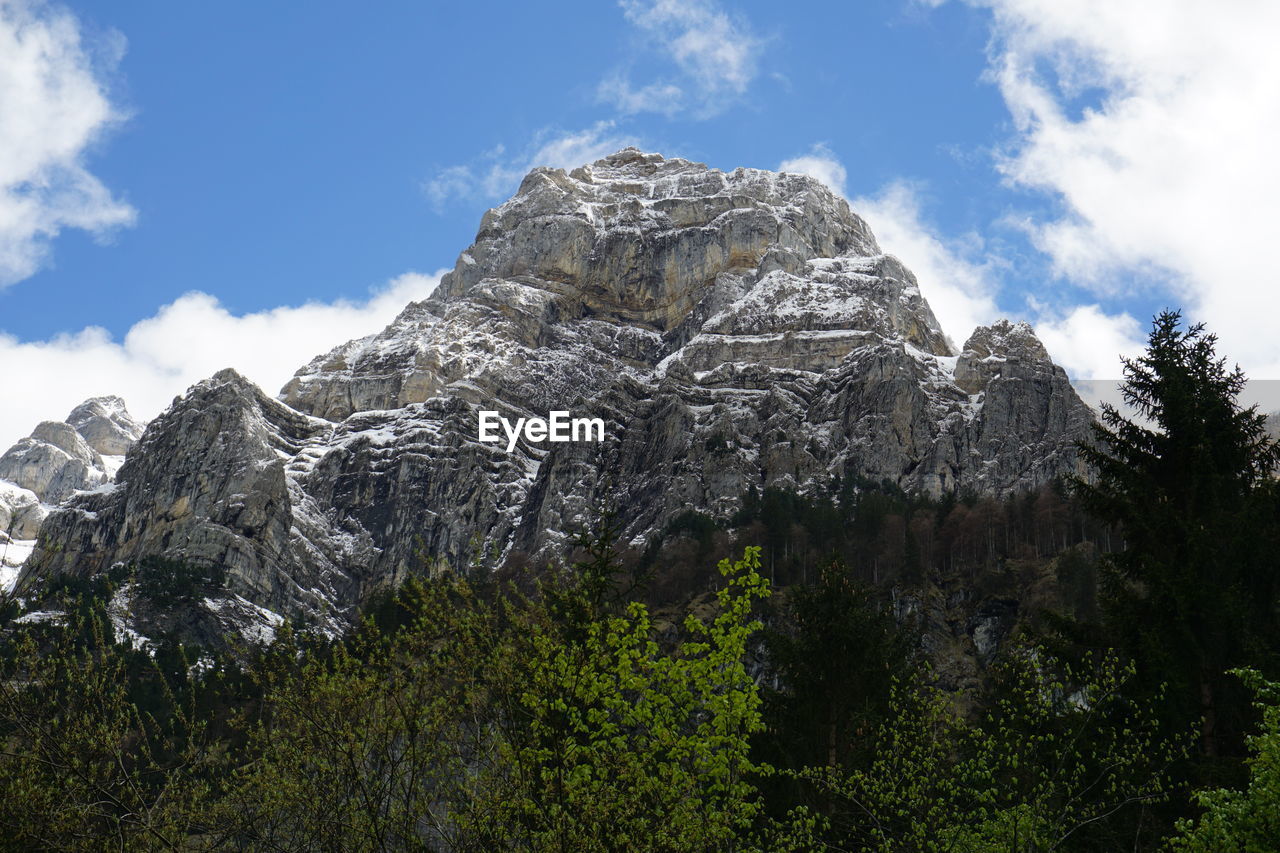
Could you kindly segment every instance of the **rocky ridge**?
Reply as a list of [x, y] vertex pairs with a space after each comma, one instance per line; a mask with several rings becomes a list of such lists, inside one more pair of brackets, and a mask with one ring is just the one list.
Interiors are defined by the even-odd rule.
[[123, 400], [117, 396], [91, 398], [75, 408], [63, 422], [46, 421], [38, 424], [29, 437], [20, 440], [0, 457], [0, 560], [0, 570], [16, 570], [30, 553], [42, 522], [55, 506], [79, 491], [96, 489], [112, 483], [127, 451], [142, 434], [144, 427], [129, 414]]
[[[1003, 322], [976, 330], [959, 349], [944, 334], [909, 270], [880, 250], [868, 226], [822, 184], [805, 176], [746, 169], [725, 173], [696, 163], [628, 149], [575, 170], [534, 169], [511, 200], [484, 215], [476, 239], [429, 299], [409, 305], [383, 332], [339, 346], [303, 367], [275, 400], [230, 370], [199, 383], [150, 425], [121, 468], [116, 489], [77, 494], [49, 517], [20, 583], [29, 588], [58, 573], [92, 573], [157, 552], [226, 566], [229, 593], [254, 606], [339, 628], [359, 602], [434, 558], [461, 565], [480, 555], [557, 557], [569, 532], [606, 500], [616, 507], [631, 542], [643, 543], [688, 508], [723, 517], [738, 508], [747, 489], [775, 486], [807, 493], [830, 488], [835, 477], [880, 479], [935, 495], [959, 489], [1007, 495], [1079, 469], [1073, 443], [1087, 436], [1091, 415], [1027, 325]], [[513, 420], [562, 410], [606, 420], [605, 442], [491, 444], [477, 440], [478, 410], [492, 409]]]

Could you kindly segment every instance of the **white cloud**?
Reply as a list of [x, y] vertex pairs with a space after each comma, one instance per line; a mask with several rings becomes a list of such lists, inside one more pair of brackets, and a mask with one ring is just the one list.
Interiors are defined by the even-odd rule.
[[412, 273], [399, 276], [365, 302], [311, 303], [238, 316], [227, 311], [215, 297], [199, 292], [188, 293], [132, 327], [120, 342], [98, 326], [43, 341], [24, 342], [0, 333], [0, 363], [11, 369], [0, 381], [0, 453], [42, 420], [61, 419], [77, 404], [92, 395], [117, 394], [124, 397], [133, 415], [150, 420], [191, 384], [231, 366], [274, 395], [297, 369], [315, 356], [353, 338], [376, 332], [390, 322], [407, 303], [427, 297], [437, 284], [442, 271], [430, 276]]
[[596, 91], [600, 100], [610, 103], [623, 114], [628, 115], [640, 112], [655, 112], [670, 116], [677, 114], [684, 108], [684, 91], [677, 85], [667, 82], [655, 82], [639, 88], [633, 88], [628, 78], [620, 74], [615, 74], [603, 80]]
[[809, 153], [783, 161], [778, 167], [780, 171], [806, 175], [817, 179], [838, 195], [847, 198], [846, 186], [847, 171], [842, 163], [824, 143], [814, 144]]
[[117, 199], [84, 165], [87, 150], [123, 118], [118, 108], [110, 102], [103, 77], [114, 69], [123, 53], [123, 39], [115, 34], [97, 45], [86, 45], [75, 17], [64, 9], [35, 0], [0, 0], [0, 288], [36, 273], [48, 256], [50, 242], [65, 228], [81, 228], [101, 237], [134, 221], [135, 210]]
[[850, 206], [868, 222], [883, 250], [898, 257], [916, 276], [923, 294], [928, 301], [945, 332], [961, 346], [977, 326], [990, 323], [1001, 315], [994, 300], [998, 287], [994, 260], [981, 256], [981, 247], [946, 241], [938, 236], [937, 230], [923, 220], [916, 192], [910, 184], [898, 181], [883, 188], [877, 196], [853, 198]]
[[1017, 135], [1000, 166], [1011, 183], [1044, 191], [1061, 202], [1061, 214], [1031, 222], [1030, 233], [1062, 274], [1102, 295], [1124, 295], [1137, 281], [1164, 294], [1221, 335], [1220, 352], [1237, 359], [1252, 376], [1280, 378], [1280, 349], [1273, 331], [1280, 309], [1273, 248], [1280, 215], [1280, 160], [1274, 153], [1280, 134], [1280, 53], [1274, 44], [1280, 28], [1280, 5], [1270, 0], [1233, 0], [1209, 5], [1195, 0], [966, 0], [993, 12], [992, 74], [1015, 120]]
[[1144, 349], [1146, 336], [1143, 324], [1126, 312], [1108, 314], [1098, 304], [1076, 306], [1062, 315], [1044, 311], [1035, 325], [1036, 333], [1056, 362], [1074, 378], [1097, 380], [1122, 378], [1122, 357], [1136, 357]]
[[626, 20], [637, 27], [648, 41], [659, 47], [673, 64], [673, 75], [639, 87], [633, 87], [626, 73], [618, 72], [606, 78], [598, 88], [599, 99], [614, 104], [621, 113], [658, 112], [669, 115], [688, 110], [701, 118], [715, 115], [746, 92], [757, 75], [757, 64], [763, 42], [752, 33], [746, 23], [731, 16], [712, 0], [619, 0]]
[[[989, 323], [1000, 316], [993, 297], [998, 287], [991, 259], [977, 258], [973, 246], [943, 241], [923, 219], [916, 191], [910, 183], [898, 181], [885, 186], [877, 195], [849, 199], [852, 209], [867, 222], [883, 250], [898, 257], [916, 276], [922, 291], [943, 328], [955, 343], [962, 344], [978, 325]], [[778, 170], [808, 175], [822, 182], [837, 194], [848, 198], [846, 187], [847, 169], [826, 145], [817, 144], [806, 154], [784, 161]]]
[[529, 170], [538, 166], [569, 169], [590, 163], [637, 142], [634, 137], [615, 132], [613, 121], [601, 121], [583, 130], [568, 132], [542, 131], [522, 154], [509, 156], [503, 146], [498, 146], [470, 165], [455, 165], [441, 170], [424, 184], [424, 191], [439, 211], [453, 198], [464, 200], [492, 200], [509, 196]]

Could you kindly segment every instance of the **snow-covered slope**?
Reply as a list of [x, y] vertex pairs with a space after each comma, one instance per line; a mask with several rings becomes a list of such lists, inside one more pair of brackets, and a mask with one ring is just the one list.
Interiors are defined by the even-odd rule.
[[57, 504], [79, 491], [105, 488], [112, 483], [128, 449], [143, 433], [143, 425], [132, 419], [120, 397], [95, 397], [77, 406], [63, 422], [46, 421], [38, 425], [29, 437], [20, 440], [0, 457], [0, 592], [11, 588], [20, 567], [31, 554], [40, 525]]
[[[77, 496], [50, 518], [21, 583], [32, 586], [59, 572], [92, 572], [149, 554], [164, 553], [228, 566], [230, 591], [257, 606], [331, 625], [370, 593], [435, 559], [464, 564], [478, 554], [555, 558], [569, 532], [605, 500], [614, 503], [631, 539], [641, 543], [680, 511], [731, 514], [750, 488], [828, 489], [835, 478], [868, 477], [935, 494], [961, 488], [1001, 494], [1035, 486], [1078, 467], [1073, 443], [1086, 435], [1091, 416], [1027, 325], [1002, 323], [976, 330], [962, 348], [948, 342], [912, 273], [880, 250], [868, 226], [824, 186], [805, 176], [744, 169], [727, 172], [629, 149], [573, 171], [535, 169], [510, 201], [484, 215], [476, 239], [430, 299], [411, 305], [383, 332], [340, 346], [303, 367], [275, 401], [230, 370], [199, 383], [150, 425], [121, 470], [115, 490]], [[605, 442], [492, 444], [478, 440], [478, 412], [493, 409], [512, 420], [562, 410], [606, 421]]]

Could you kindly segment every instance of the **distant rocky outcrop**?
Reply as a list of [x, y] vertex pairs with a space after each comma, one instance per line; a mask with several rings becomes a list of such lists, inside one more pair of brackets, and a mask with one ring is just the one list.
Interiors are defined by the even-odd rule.
[[79, 491], [97, 488], [112, 483], [128, 449], [143, 433], [143, 425], [132, 418], [119, 396], [91, 398], [75, 408], [64, 422], [48, 421], [38, 424], [29, 436], [20, 440], [0, 457], [0, 545], [5, 546], [0, 568], [15, 568], [30, 553], [30, 546], [18, 543], [35, 539], [42, 523], [54, 506]]
[[129, 413], [123, 400], [116, 396], [102, 396], [88, 399], [71, 411], [66, 420], [93, 450], [104, 457], [123, 456], [142, 435], [145, 425], [135, 420]]
[[[409, 305], [383, 332], [339, 346], [302, 367], [275, 401], [229, 370], [198, 384], [151, 424], [122, 467], [115, 490], [77, 495], [47, 521], [21, 583], [29, 588], [58, 573], [87, 573], [156, 553], [224, 565], [231, 593], [272, 611], [338, 624], [367, 596], [435, 558], [463, 565], [476, 556], [527, 554], [544, 561], [562, 555], [568, 534], [606, 500], [616, 506], [629, 540], [642, 544], [676, 515], [691, 509], [723, 517], [737, 510], [747, 490], [774, 486], [810, 493], [831, 489], [834, 480], [866, 478], [936, 495], [960, 489], [1005, 496], [1081, 469], [1074, 442], [1087, 436], [1092, 416], [1027, 325], [1002, 322], [978, 329], [957, 352], [938, 323], [911, 272], [881, 251], [866, 223], [822, 184], [807, 176], [746, 169], [727, 172], [629, 149], [572, 171], [535, 168], [511, 200], [484, 215], [476, 238], [430, 299]], [[477, 440], [480, 409], [495, 410], [511, 420], [561, 410], [606, 420], [606, 441], [550, 444], [519, 440], [514, 450]]]

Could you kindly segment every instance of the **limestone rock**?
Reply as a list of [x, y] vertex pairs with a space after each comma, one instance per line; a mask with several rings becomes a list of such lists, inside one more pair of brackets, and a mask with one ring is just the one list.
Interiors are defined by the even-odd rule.
[[47, 421], [39, 424], [28, 438], [22, 439], [0, 457], [0, 479], [6, 480], [34, 493], [44, 502], [57, 503], [80, 489], [92, 488], [106, 481], [105, 465], [102, 459], [69, 424]]
[[41, 524], [48, 511], [35, 493], [11, 483], [0, 481], [0, 543], [18, 540], [34, 540]]
[[129, 414], [123, 400], [116, 396], [92, 397], [75, 408], [66, 419], [66, 423], [72, 426], [92, 449], [103, 456], [123, 456], [134, 443], [141, 437], [144, 427]]
[[[830, 489], [835, 479], [871, 478], [936, 495], [962, 488], [1003, 496], [1077, 470], [1075, 440], [1087, 438], [1091, 415], [1026, 325], [999, 323], [978, 331], [955, 353], [910, 271], [880, 250], [867, 225], [824, 186], [809, 177], [741, 168], [729, 173], [631, 148], [573, 171], [534, 169], [511, 200], [484, 215], [475, 241], [429, 299], [409, 305], [385, 331], [338, 347], [301, 368], [275, 401], [230, 371], [198, 384], [151, 424], [127, 458], [114, 489], [76, 496], [47, 520], [21, 582], [31, 587], [60, 572], [90, 572], [153, 553], [217, 562], [227, 567], [231, 593], [273, 611], [337, 626], [372, 592], [437, 559], [463, 565], [475, 558], [525, 553], [540, 561], [563, 555], [566, 538], [605, 499], [614, 503], [632, 541], [644, 542], [677, 514], [692, 509], [723, 517], [737, 510], [748, 488], [782, 487], [810, 494]], [[604, 442], [491, 444], [478, 440], [480, 409], [496, 410], [512, 421], [563, 409], [607, 423]]]
[[[127, 450], [141, 433], [143, 427], [129, 415], [122, 400], [117, 397], [92, 398], [74, 409], [65, 422], [46, 421], [39, 424], [28, 437], [20, 440], [0, 457], [0, 544], [3, 548], [2, 568], [13, 569], [22, 565], [31, 552], [32, 544], [44, 520], [56, 504], [81, 491], [104, 488], [112, 482]], [[0, 574], [0, 591], [7, 591], [11, 577], [7, 571]]]

